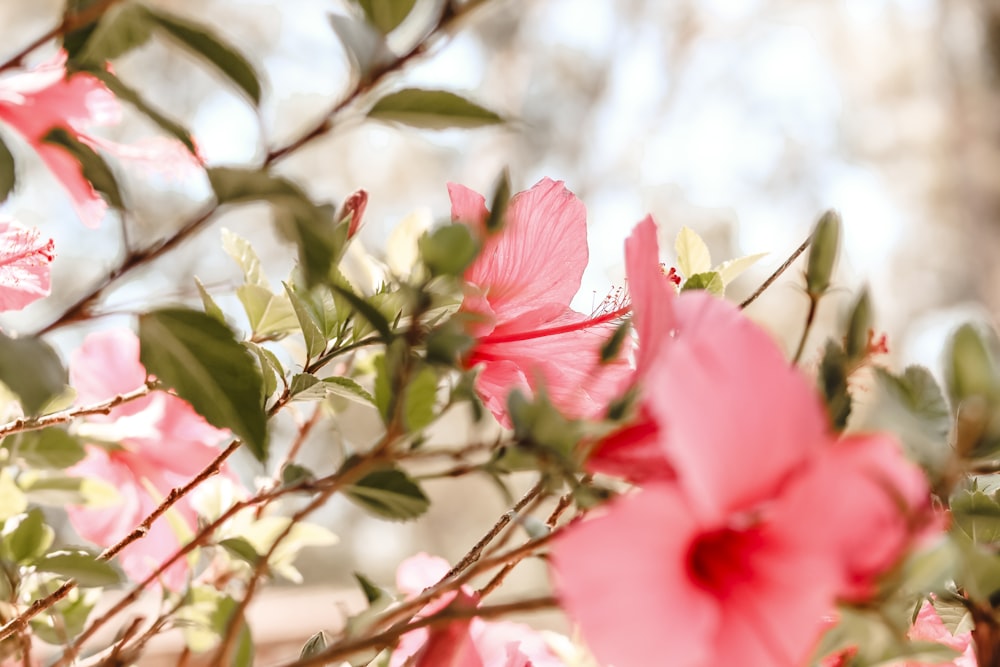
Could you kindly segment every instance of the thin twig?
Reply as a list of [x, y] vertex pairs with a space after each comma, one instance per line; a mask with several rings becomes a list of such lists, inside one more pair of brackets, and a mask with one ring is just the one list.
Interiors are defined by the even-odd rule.
[[799, 362], [803, 353], [808, 336], [814, 322], [821, 294], [808, 294], [810, 302], [802, 334], [799, 341], [797, 348], [792, 360], [792, 364], [795, 365]]
[[786, 260], [786, 261], [775, 270], [756, 290], [739, 305], [741, 309], [745, 308], [755, 301], [767, 289], [774, 283], [809, 246], [812, 239], [810, 234], [802, 243]]
[[107, 415], [115, 408], [121, 405], [146, 396], [156, 387], [156, 381], [147, 381], [146, 384], [130, 392], [117, 395], [103, 402], [87, 406], [69, 409], [36, 417], [22, 417], [0, 426], [0, 438], [16, 433], [38, 430], [62, 423], [67, 423], [79, 417], [97, 414]]

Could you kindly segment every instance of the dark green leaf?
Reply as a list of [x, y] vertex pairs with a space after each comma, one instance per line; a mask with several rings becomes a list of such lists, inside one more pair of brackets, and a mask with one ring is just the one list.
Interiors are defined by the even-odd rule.
[[440, 325], [429, 332], [425, 341], [427, 360], [430, 362], [446, 364], [455, 367], [459, 367], [461, 358], [475, 343], [475, 338], [467, 333], [467, 328], [458, 316], [453, 316]]
[[502, 230], [505, 223], [506, 212], [511, 198], [511, 189], [510, 177], [508, 169], [504, 168], [499, 176], [494, 190], [489, 214], [486, 221], [485, 227], [488, 233], [496, 233]]
[[443, 226], [421, 237], [418, 242], [421, 258], [433, 275], [443, 275], [460, 276], [476, 257], [479, 251], [479, 245], [467, 225], [458, 223]]
[[300, 652], [300, 660], [314, 657], [322, 653], [327, 647], [329, 643], [329, 637], [324, 631], [320, 631], [310, 637], [303, 646]]
[[354, 484], [345, 489], [344, 494], [356, 503], [378, 516], [392, 520], [408, 520], [416, 518], [423, 514], [429, 508], [429, 500], [415, 481], [400, 469], [392, 468], [370, 473]]
[[149, 105], [136, 90], [130, 87], [123, 82], [114, 74], [106, 69], [103, 64], [86, 69], [88, 74], [101, 80], [110, 91], [118, 98], [127, 102], [170, 135], [179, 140], [193, 155], [198, 156], [190, 133], [180, 124], [168, 118]]
[[91, 147], [83, 143], [65, 128], [56, 127], [51, 129], [43, 138], [43, 142], [57, 146], [65, 150], [74, 160], [80, 164], [84, 178], [91, 183], [95, 190], [101, 193], [111, 206], [120, 209], [124, 208], [124, 203], [117, 182], [111, 169], [102, 157]]
[[82, 550], [62, 551], [51, 553], [35, 561], [35, 566], [39, 571], [53, 573], [66, 578], [72, 578], [82, 587], [98, 587], [111, 586], [123, 582], [123, 577], [119, 571], [108, 562], [100, 560], [94, 555]]
[[68, 380], [68, 374], [57, 354], [47, 343], [37, 338], [9, 338], [0, 331], [0, 381], [19, 397], [20, 402], [26, 415], [37, 415], [49, 401], [61, 394]]
[[829, 287], [839, 251], [841, 222], [839, 214], [831, 210], [823, 214], [814, 229], [811, 239], [806, 276], [807, 291], [814, 296], [818, 296], [824, 293]]
[[16, 173], [14, 157], [5, 143], [0, 136], [0, 204], [7, 198], [13, 190], [16, 183]]
[[362, 79], [366, 79], [369, 74], [394, 60], [394, 56], [388, 46], [385, 36], [368, 22], [356, 20], [339, 14], [329, 14], [329, 20], [332, 28], [340, 41], [349, 60]]
[[55, 533], [53, 529], [46, 524], [44, 515], [40, 509], [36, 508], [29, 511], [15, 528], [10, 532], [3, 536], [3, 543], [4, 559], [18, 563], [25, 564], [44, 554], [53, 543]]
[[261, 87], [257, 75], [253, 67], [244, 56], [231, 46], [222, 41], [207, 27], [158, 10], [147, 8], [148, 16], [172, 37], [196, 54], [213, 65], [224, 75], [246, 93], [255, 105], [260, 103]]
[[818, 377], [821, 394], [825, 401], [832, 427], [837, 431], [841, 431], [845, 427], [852, 408], [851, 397], [848, 391], [849, 362], [842, 348], [832, 340], [828, 340], [820, 365]]
[[41, 430], [22, 433], [16, 442], [16, 456], [33, 468], [65, 469], [85, 459], [86, 451], [78, 439], [59, 427], [50, 427]]
[[383, 33], [389, 33], [401, 24], [411, 12], [416, 0], [357, 0], [365, 14], [367, 20], [374, 26]]
[[173, 389], [210, 423], [220, 428], [227, 428], [243, 440], [257, 458], [263, 461], [267, 456], [267, 432], [266, 415], [260, 401], [263, 391], [262, 377], [249, 351], [236, 340], [231, 330], [207, 314], [188, 309], [168, 308], [141, 315], [139, 320], [140, 358], [148, 372], [154, 375], [165, 385]]
[[1000, 503], [995, 495], [988, 495], [980, 491], [971, 491], [961, 490], [951, 497], [950, 507], [953, 522], [976, 544], [990, 545], [1000, 542]]
[[389, 322], [383, 314], [368, 302], [354, 293], [353, 291], [338, 284], [334, 284], [330, 286], [335, 292], [346, 300], [354, 310], [364, 318], [380, 335], [384, 342], [392, 339], [392, 333]]
[[378, 355], [374, 360], [375, 377], [374, 388], [374, 403], [378, 410], [384, 422], [388, 423], [391, 411], [393, 378], [390, 376], [390, 372], [385, 355]]
[[238, 537], [223, 539], [218, 544], [235, 557], [246, 562], [252, 566], [256, 566], [261, 557], [250, 543], [245, 538]]
[[261, 403], [264, 404], [277, 388], [278, 379], [281, 377], [283, 372], [278, 361], [270, 351], [254, 343], [245, 340], [243, 344], [254, 354], [257, 359], [263, 380]]
[[712, 271], [692, 275], [685, 281], [682, 287], [682, 291], [697, 290], [705, 290], [715, 295], [720, 296], [724, 293], [725, 285], [719, 273]]
[[368, 113], [368, 117], [380, 120], [397, 122], [423, 129], [468, 128], [500, 123], [504, 120], [497, 114], [469, 101], [454, 93], [442, 90], [405, 89], [382, 97]]
[[[151, 36], [153, 27], [144, 6], [132, 3], [117, 3], [101, 15], [100, 21], [86, 36], [82, 45], [68, 44], [67, 48], [74, 54], [73, 61], [89, 68], [103, 68], [106, 63], [146, 43]], [[67, 42], [75, 41], [67, 38]]]
[[407, 387], [405, 392], [404, 409], [404, 423], [410, 432], [418, 431], [431, 423], [435, 418], [434, 409], [436, 400], [438, 381], [437, 373], [430, 367], [424, 366], [416, 375]]
[[386, 595], [384, 591], [371, 582], [367, 577], [357, 572], [356, 571], [353, 575], [361, 588], [369, 604], [375, 603]]
[[313, 472], [303, 466], [293, 463], [288, 463], [283, 466], [281, 471], [282, 487], [290, 487], [314, 480], [315, 476]]
[[619, 324], [610, 338], [601, 346], [600, 357], [601, 363], [609, 363], [619, 358], [625, 341], [631, 329], [631, 322], [627, 320]]

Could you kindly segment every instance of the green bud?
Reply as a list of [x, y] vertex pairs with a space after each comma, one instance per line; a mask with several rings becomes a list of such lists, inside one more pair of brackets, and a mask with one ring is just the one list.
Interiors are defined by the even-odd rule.
[[872, 327], [872, 310], [869, 292], [866, 286], [859, 296], [851, 312], [846, 337], [845, 346], [847, 357], [852, 360], [861, 360], [867, 355], [868, 341], [868, 334]]
[[504, 225], [506, 212], [511, 198], [511, 186], [508, 168], [504, 168], [497, 181], [492, 198], [490, 212], [487, 218], [485, 227], [488, 234], [498, 233]]
[[946, 359], [946, 381], [953, 407], [957, 407], [963, 400], [975, 396], [991, 399], [997, 392], [998, 378], [994, 359], [987, 341], [983, 337], [982, 333], [973, 324], [965, 324], [954, 333], [950, 342]]
[[811, 296], [816, 297], [822, 295], [829, 288], [839, 249], [840, 240], [841, 220], [840, 216], [836, 211], [830, 210], [823, 214], [813, 231], [806, 275], [807, 291]]

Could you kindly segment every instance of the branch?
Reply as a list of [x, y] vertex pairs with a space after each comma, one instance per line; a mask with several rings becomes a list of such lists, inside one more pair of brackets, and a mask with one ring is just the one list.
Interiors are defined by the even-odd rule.
[[61, 411], [37, 417], [23, 417], [4, 424], [0, 426], [0, 439], [15, 433], [38, 430], [62, 423], [67, 423], [79, 417], [96, 414], [108, 414], [115, 408], [121, 405], [146, 396], [156, 388], [157, 382], [149, 380], [144, 385], [130, 392], [120, 394], [100, 403]]
[[809, 235], [802, 243], [786, 260], [783, 264], [778, 267], [754, 292], [739, 305], [742, 310], [755, 301], [767, 289], [774, 283], [809, 246], [813, 235]]

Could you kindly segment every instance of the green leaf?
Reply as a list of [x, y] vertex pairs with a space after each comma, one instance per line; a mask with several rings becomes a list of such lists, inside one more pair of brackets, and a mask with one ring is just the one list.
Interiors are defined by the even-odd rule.
[[601, 347], [600, 354], [600, 360], [602, 364], [609, 363], [619, 358], [625, 341], [631, 329], [631, 320], [625, 320], [618, 325], [613, 333]]
[[1000, 504], [996, 495], [988, 495], [980, 491], [961, 490], [952, 496], [950, 506], [953, 521], [975, 544], [991, 545], [1000, 541]]
[[332, 394], [367, 405], [376, 405], [375, 399], [371, 394], [355, 381], [346, 377], [335, 376], [322, 379], [327, 386], [327, 391]]
[[117, 3], [101, 14], [100, 20], [84, 39], [83, 46], [67, 45], [68, 50], [72, 46], [79, 49], [74, 56], [73, 61], [89, 68], [103, 68], [106, 63], [146, 43], [152, 35], [153, 26], [144, 7], [133, 3]]
[[18, 563], [26, 564], [45, 553], [53, 543], [56, 532], [46, 524], [44, 515], [40, 509], [34, 508], [22, 517], [20, 521], [12, 531], [3, 536], [2, 544], [5, 559]]
[[238, 559], [244, 561], [255, 567], [260, 560], [260, 556], [254, 547], [246, 539], [239, 537], [234, 537], [222, 540], [217, 544]]
[[282, 336], [298, 328], [298, 321], [291, 305], [284, 295], [276, 295], [266, 288], [256, 285], [249, 284], [238, 287], [236, 293], [243, 306], [254, 335], [266, 338], [276, 336]]
[[282, 487], [291, 487], [306, 482], [314, 481], [316, 477], [312, 471], [305, 467], [294, 463], [286, 463], [281, 470], [281, 477]]
[[84, 70], [90, 75], [98, 79], [118, 98], [127, 102], [167, 133], [181, 142], [191, 153], [197, 157], [197, 152], [192, 137], [188, 130], [178, 123], [168, 118], [149, 105], [141, 95], [134, 89], [128, 86], [113, 73], [107, 70], [103, 62]]
[[115, 486], [94, 478], [71, 477], [66, 475], [46, 473], [33, 469], [22, 472], [17, 481], [19, 486], [30, 501], [40, 504], [55, 507], [63, 507], [67, 505], [82, 505], [94, 508], [105, 508], [120, 502], [121, 499]]
[[502, 123], [504, 119], [494, 112], [477, 105], [454, 93], [442, 90], [411, 89], [391, 93], [377, 101], [367, 115], [373, 119], [396, 122], [424, 129], [469, 128]]
[[284, 284], [285, 290], [304, 337], [308, 359], [315, 359], [325, 351], [327, 344], [327, 340], [313, 312], [310, 308], [288, 284]]
[[690, 275], [683, 284], [682, 291], [695, 290], [704, 290], [714, 295], [719, 296], [724, 295], [725, 285], [718, 273], [712, 271], [705, 273], [698, 273]]
[[[962, 561], [955, 567], [955, 585], [965, 589], [966, 594], [972, 599], [986, 605], [1000, 589], [1000, 557], [973, 543], [962, 539], [956, 539], [955, 542], [959, 549]], [[952, 535], [958, 535], [953, 530]]]
[[835, 431], [840, 431], [844, 429], [852, 409], [852, 401], [848, 389], [849, 363], [843, 349], [832, 340], [828, 340], [819, 368], [818, 379], [821, 395], [825, 401], [831, 424]]
[[47, 343], [37, 338], [11, 338], [0, 332], [0, 379], [18, 398], [26, 415], [35, 416], [53, 399], [61, 394], [68, 380], [68, 374], [57, 354]]
[[15, 482], [9, 468], [4, 468], [0, 473], [0, 521], [8, 519], [25, 511], [28, 506], [28, 500], [25, 494]]
[[319, 631], [308, 639], [301, 649], [299, 659], [301, 660], [314, 657], [319, 655], [326, 649], [329, 644], [329, 636], [323, 631]]
[[951, 338], [946, 357], [947, 361], [945, 369], [946, 382], [953, 409], [957, 409], [963, 400], [978, 396], [995, 400], [1000, 394], [1000, 376], [995, 355], [997, 340], [996, 336], [991, 330], [971, 324], [965, 324], [955, 331]]
[[867, 287], [862, 290], [853, 307], [850, 315], [845, 340], [845, 351], [848, 359], [860, 361], [868, 355], [868, 337], [872, 327], [872, 308], [869, 292]]
[[432, 367], [424, 366], [416, 375], [405, 390], [404, 409], [404, 423], [410, 432], [418, 431], [433, 422], [435, 416], [434, 409], [437, 394], [438, 376]]
[[139, 319], [140, 359], [148, 372], [156, 376], [163, 384], [172, 389], [210, 423], [220, 428], [227, 428], [243, 440], [258, 459], [264, 461], [267, 456], [267, 429], [266, 416], [260, 401], [263, 391], [262, 377], [249, 351], [236, 340], [231, 330], [210, 316], [190, 309], [166, 308], [141, 315]]
[[437, 276], [441, 275], [460, 276], [476, 257], [479, 251], [479, 245], [467, 225], [458, 223], [443, 226], [421, 237], [418, 242], [421, 258], [433, 275]]
[[6, 200], [15, 187], [16, 181], [16, 174], [15, 161], [13, 156], [5, 142], [0, 138], [0, 203]]
[[374, 584], [365, 576], [357, 572], [352, 574], [361, 588], [369, 605], [377, 601], [386, 596], [386, 592]]
[[211, 316], [223, 324], [227, 323], [223, 312], [200, 280], [195, 275], [194, 280], [202, 302], [205, 313]]
[[83, 176], [107, 201], [113, 207], [119, 209], [124, 208], [124, 202], [115, 177], [112, 171], [104, 159], [91, 147], [83, 143], [67, 130], [60, 127], [54, 127], [43, 137], [42, 142], [63, 148], [81, 167]]
[[244, 275], [244, 283], [251, 285], [260, 286], [270, 291], [270, 285], [263, 271], [259, 257], [248, 240], [223, 227], [221, 234], [223, 250], [234, 260], [241, 269]]
[[381, 32], [385, 34], [389, 33], [401, 24], [411, 12], [417, 0], [357, 0], [365, 14], [366, 19]]
[[255, 356], [258, 362], [263, 382], [262, 387], [262, 404], [276, 391], [279, 378], [283, 377], [283, 371], [277, 359], [269, 350], [249, 341], [244, 341], [243, 345], [249, 349]]
[[389, 48], [384, 34], [365, 21], [356, 20], [343, 15], [331, 13], [329, 19], [331, 27], [337, 36], [348, 58], [362, 80], [366, 79], [372, 73], [393, 61], [395, 57]]
[[95, 590], [83, 591], [75, 588], [64, 598], [58, 602], [46, 612], [37, 616], [30, 621], [32, 633], [44, 642], [57, 646], [64, 646], [67, 639], [71, 640], [77, 637], [83, 630], [94, 606], [100, 598], [100, 591]]
[[298, 186], [285, 178], [274, 176], [265, 171], [259, 170], [217, 167], [206, 170], [219, 205], [267, 202], [273, 206], [277, 229], [286, 238], [296, 244], [303, 273], [309, 286], [328, 281], [331, 268], [342, 252], [328, 208], [315, 205]]
[[682, 274], [689, 279], [698, 274], [710, 272], [712, 267], [709, 249], [703, 240], [696, 232], [685, 226], [680, 231], [675, 240], [675, 250], [677, 257], [677, 265]]
[[768, 253], [758, 253], [724, 261], [714, 268], [713, 270], [719, 274], [724, 284], [728, 286], [731, 283], [740, 275], [761, 259], [765, 257]]
[[290, 383], [289, 389], [289, 393], [291, 400], [299, 400], [312, 401], [321, 400], [327, 396], [328, 389], [328, 385], [311, 374], [300, 373], [293, 376]]
[[33, 468], [65, 469], [83, 460], [87, 454], [80, 441], [63, 429], [56, 427], [50, 427], [39, 430], [22, 433], [16, 441], [15, 455]]
[[124, 580], [122, 574], [110, 563], [100, 560], [93, 554], [83, 550], [64, 550], [51, 553], [35, 561], [35, 566], [38, 571], [53, 573], [68, 579], [74, 579], [80, 587], [102, 587], [116, 585]]
[[397, 467], [372, 472], [344, 490], [345, 495], [354, 502], [376, 515], [394, 521], [414, 519], [422, 515], [429, 508], [429, 500], [414, 480]]
[[485, 227], [488, 233], [496, 233], [502, 230], [505, 223], [507, 209], [511, 199], [511, 194], [512, 188], [510, 180], [509, 170], [504, 168], [498, 178], [496, 183], [491, 201], [491, 205], [489, 213], [487, 217]]
[[392, 338], [392, 332], [387, 318], [376, 308], [367, 301], [354, 293], [353, 291], [338, 284], [334, 284], [330, 286], [335, 292], [346, 300], [354, 310], [364, 318], [380, 335], [383, 341], [389, 342]]
[[214, 66], [249, 97], [255, 105], [259, 104], [261, 95], [261, 86], [254, 68], [241, 53], [221, 40], [207, 27], [159, 10], [145, 8], [150, 18], [177, 41]]

